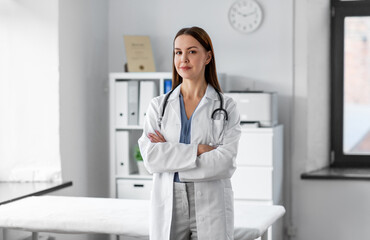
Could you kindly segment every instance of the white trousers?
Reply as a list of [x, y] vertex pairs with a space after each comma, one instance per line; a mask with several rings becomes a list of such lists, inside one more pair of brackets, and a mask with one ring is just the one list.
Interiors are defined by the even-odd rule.
[[196, 220], [195, 210], [194, 183], [188, 183], [174, 182], [174, 194], [173, 205], [172, 218], [170, 238], [172, 240], [196, 240], [198, 239], [197, 235]]

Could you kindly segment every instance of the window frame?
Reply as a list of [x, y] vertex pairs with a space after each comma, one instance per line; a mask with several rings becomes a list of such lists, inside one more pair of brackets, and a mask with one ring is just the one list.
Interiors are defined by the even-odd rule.
[[344, 95], [343, 97], [344, 89], [344, 19], [348, 16], [370, 16], [370, 1], [367, 0], [363, 1], [346, 1], [332, 0], [331, 3], [331, 78], [331, 128], [331, 152], [330, 167], [347, 168], [370, 168], [370, 155], [351, 155], [343, 153], [343, 111], [344, 103], [343, 105]]

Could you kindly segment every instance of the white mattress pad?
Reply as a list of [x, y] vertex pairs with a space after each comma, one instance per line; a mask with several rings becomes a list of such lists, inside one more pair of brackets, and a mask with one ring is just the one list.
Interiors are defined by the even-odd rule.
[[[30, 197], [6, 204], [0, 206], [0, 227], [5, 228], [20, 229], [35, 232], [78, 233], [101, 233], [128, 236], [142, 238], [148, 237], [149, 227], [149, 208], [150, 204], [149, 200], [136, 200], [104, 198], [72, 197], [50, 196], [41, 196], [39, 197]], [[236, 201], [234, 206], [235, 216], [235, 240], [251, 240], [259, 237], [278, 219], [284, 215], [285, 211], [284, 207], [280, 206], [252, 206], [247, 203]]]

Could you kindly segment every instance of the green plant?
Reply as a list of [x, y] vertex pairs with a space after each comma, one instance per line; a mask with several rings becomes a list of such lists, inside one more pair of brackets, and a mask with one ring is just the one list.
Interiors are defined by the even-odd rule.
[[135, 146], [134, 151], [134, 157], [136, 160], [137, 161], [143, 161], [143, 160], [140, 150], [138, 146]]

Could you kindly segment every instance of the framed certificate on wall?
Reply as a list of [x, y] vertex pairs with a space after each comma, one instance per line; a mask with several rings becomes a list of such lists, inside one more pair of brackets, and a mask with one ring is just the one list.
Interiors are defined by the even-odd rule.
[[126, 52], [127, 64], [127, 68], [128, 72], [156, 72], [155, 67], [151, 44], [149, 36], [142, 36], [124, 35], [124, 41]]

